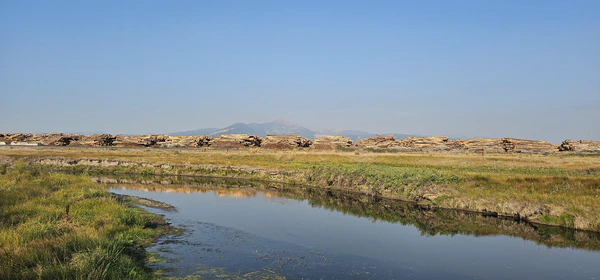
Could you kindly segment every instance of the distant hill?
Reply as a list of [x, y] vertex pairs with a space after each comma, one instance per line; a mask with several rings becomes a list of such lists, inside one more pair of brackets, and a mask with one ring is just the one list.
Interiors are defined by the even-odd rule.
[[353, 140], [354, 141], [356, 141], [360, 139], [372, 137], [376, 135], [376, 134], [371, 133], [363, 131], [353, 130], [343, 130], [329, 129], [319, 130], [319, 135], [327, 135], [342, 136], [347, 137]]
[[399, 140], [411, 137], [419, 137], [423, 135], [407, 134], [398, 134], [392, 133], [390, 134], [383, 134], [386, 135], [390, 135], [394, 136], [395, 139]]
[[356, 130], [344, 130], [327, 129], [319, 131], [319, 135], [327, 135], [342, 136], [347, 137], [353, 140], [353, 141], [357, 141], [361, 139], [366, 138], [377, 136], [394, 136], [395, 139], [404, 139], [410, 137], [417, 137], [420, 135], [408, 134], [387, 133], [381, 134], [376, 134], [368, 132]]
[[301, 126], [278, 121], [263, 123], [262, 124], [256, 123], [244, 124], [246, 123], [237, 123], [216, 131], [209, 133], [210, 136], [219, 136], [225, 134], [249, 134], [263, 137], [269, 134], [284, 135], [297, 135], [308, 138], [313, 138], [317, 134], [316, 132]]
[[[322, 135], [342, 136], [347, 137], [355, 141], [365, 138], [376, 136], [377, 134], [356, 130], [327, 129], [316, 131], [297, 125], [288, 123], [284, 121], [272, 121], [274, 122], [260, 123], [236, 123], [221, 129], [217, 128], [206, 128], [179, 132], [169, 133], [170, 135], [179, 136], [194, 136], [207, 135], [215, 137], [226, 134], [249, 134], [264, 137], [269, 134], [282, 135], [298, 135], [307, 138], [313, 139], [317, 136]], [[378, 134], [383, 136], [392, 135], [397, 139], [403, 139], [409, 137], [415, 137], [419, 135], [403, 134], [396, 134], [390, 133], [388, 134]]]
[[213, 132], [219, 130], [219, 128], [202, 128], [204, 129], [200, 129], [185, 131], [170, 133], [168, 134], [175, 136], [197, 136], [208, 135]]

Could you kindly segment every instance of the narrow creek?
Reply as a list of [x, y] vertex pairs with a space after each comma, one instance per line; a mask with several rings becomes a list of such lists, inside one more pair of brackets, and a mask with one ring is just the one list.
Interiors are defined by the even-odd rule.
[[211, 279], [222, 278], [267, 279], [281, 277], [288, 279], [600, 279], [600, 235], [596, 233], [535, 225], [459, 211], [427, 209], [418, 205], [339, 191], [277, 184], [219, 179], [166, 177], [156, 178], [104, 178], [94, 180], [106, 185], [112, 193], [136, 196], [156, 200], [175, 206], [178, 211], [171, 211], [144, 207], [149, 211], [164, 215], [166, 220], [183, 230], [183, 234], [164, 236], [149, 250], [165, 261], [151, 264], [169, 277], [198, 276]]

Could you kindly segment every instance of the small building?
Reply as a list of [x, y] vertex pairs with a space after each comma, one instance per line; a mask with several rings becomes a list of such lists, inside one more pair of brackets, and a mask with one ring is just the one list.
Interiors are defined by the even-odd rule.
[[6, 146], [7, 145], [6, 142], [0, 141], [0, 146]]

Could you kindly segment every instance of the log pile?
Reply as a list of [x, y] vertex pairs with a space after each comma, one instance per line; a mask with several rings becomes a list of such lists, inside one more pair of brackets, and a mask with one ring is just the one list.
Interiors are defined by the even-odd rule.
[[330, 150], [340, 148], [344, 148], [351, 147], [353, 143], [351, 139], [347, 137], [339, 136], [319, 136], [321, 137], [316, 137], [315, 141], [313, 143], [312, 147], [319, 149]]
[[17, 133], [13, 134], [10, 133], [6, 134], [2, 134], [2, 137], [0, 137], [0, 141], [7, 142], [5, 143], [18, 142], [28, 142], [33, 141], [32, 138], [33, 138], [33, 134], [27, 134]]
[[557, 147], [545, 141], [530, 140], [509, 138], [502, 138], [502, 145], [505, 152], [531, 153], [545, 153], [557, 151]]
[[397, 148], [399, 143], [398, 143], [393, 136], [374, 136], [376, 137], [365, 138], [361, 139], [354, 144], [354, 147], [361, 148], [382, 149]]
[[409, 148], [421, 150], [449, 150], [449, 138], [444, 136], [434, 136], [432, 137], [411, 137], [397, 141], [397, 147]]
[[99, 147], [110, 146], [114, 146], [113, 142], [115, 141], [117, 137], [110, 134], [93, 134], [95, 135], [85, 136], [82, 139], [71, 144], [69, 145], [86, 146], [94, 146]]
[[505, 151], [502, 139], [494, 138], [473, 138], [475, 139], [458, 140], [452, 141], [448, 146], [452, 149], [461, 149], [470, 151], [481, 152], [505, 152]]
[[215, 138], [210, 142], [210, 147], [221, 148], [232, 148], [253, 147], [260, 147], [262, 140], [260, 137], [252, 135], [244, 134], [229, 134], [227, 135], [222, 135]]
[[207, 136], [169, 136], [166, 141], [157, 143], [158, 147], [175, 148], [190, 148], [207, 147], [210, 145], [210, 141], [214, 138]]
[[34, 143], [46, 146], [66, 146], [71, 144], [71, 142], [78, 141], [82, 139], [84, 135], [76, 134], [53, 133], [37, 134], [27, 134], [18, 133], [14, 134], [0, 134], [0, 141], [7, 143]]
[[584, 140], [564, 140], [561, 145], [556, 146], [544, 141], [509, 138], [480, 138], [461, 140], [450, 140], [446, 137], [413, 137], [400, 140], [396, 140], [393, 136], [379, 136], [362, 139], [354, 144], [350, 138], [339, 136], [319, 136], [314, 141], [295, 135], [268, 135], [263, 139], [257, 136], [245, 134], [234, 134], [224, 135], [214, 138], [207, 136], [172, 136], [159, 134], [139, 136], [130, 136], [103, 134], [98, 134], [87, 136], [76, 134], [54, 133], [39, 134], [21, 133], [0, 133], [0, 143], [5, 146], [14, 145], [73, 146], [104, 147], [108, 146], [125, 147], [139, 147], [196, 148], [203, 147], [226, 148], [260, 147], [275, 149], [283, 149], [303, 147], [311, 147], [329, 150], [340, 148], [404, 149], [409, 150], [449, 150], [481, 152], [549, 153], [558, 151], [565, 152], [590, 153], [600, 153], [600, 142]]
[[71, 134], [55, 133], [50, 134], [42, 134], [38, 137], [33, 137], [34, 141], [39, 143], [45, 146], [68, 146], [73, 142], [80, 141], [85, 136], [78, 134]]
[[583, 153], [600, 153], [600, 142], [596, 141], [586, 140], [566, 140], [561, 143], [558, 147], [558, 151], [569, 151]]
[[264, 148], [275, 149], [297, 148], [300, 147], [310, 147], [312, 144], [312, 140], [295, 135], [267, 135], [263, 140], [260, 146]]

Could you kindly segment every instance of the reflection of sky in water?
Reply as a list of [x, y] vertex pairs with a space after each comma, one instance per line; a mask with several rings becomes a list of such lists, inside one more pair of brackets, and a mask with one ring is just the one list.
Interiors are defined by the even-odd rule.
[[[163, 213], [175, 225], [183, 224], [192, 231], [181, 239], [193, 246], [178, 243], [156, 246], [172, 250], [177, 253], [166, 257], [182, 259], [174, 264], [166, 264], [180, 267], [178, 276], [192, 273], [198, 263], [210, 265], [252, 270], [271, 268], [283, 270], [282, 275], [301, 277], [324, 275], [344, 278], [342, 273], [367, 271], [371, 274], [352, 274], [359, 278], [398, 278], [412, 275], [411, 279], [449, 279], [600, 279], [600, 253], [573, 249], [548, 248], [522, 239], [503, 236], [478, 237], [461, 235], [447, 236], [423, 236], [415, 227], [370, 220], [320, 208], [313, 208], [307, 202], [278, 197], [265, 196], [260, 192], [249, 195], [227, 196], [211, 193], [183, 193], [149, 192], [133, 190], [111, 189], [111, 192], [140, 196], [172, 204], [180, 210], [176, 213]], [[317, 262], [317, 256], [324, 256], [329, 261]], [[302, 266], [295, 259], [305, 259]], [[260, 258], [264, 253], [268, 261]]]

